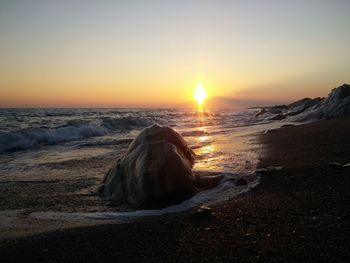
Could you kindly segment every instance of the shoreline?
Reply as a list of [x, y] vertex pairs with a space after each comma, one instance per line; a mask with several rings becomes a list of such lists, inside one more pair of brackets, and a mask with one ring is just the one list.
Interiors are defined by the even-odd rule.
[[[234, 154], [235, 163], [230, 164], [230, 169], [236, 169], [234, 173], [220, 171], [224, 178], [217, 187], [201, 191], [191, 198], [180, 203], [158, 210], [141, 210], [126, 206], [110, 206], [108, 202], [96, 195], [94, 191], [109, 165], [114, 162], [112, 154], [105, 159], [100, 156], [79, 160], [69, 160], [59, 163], [46, 162], [42, 165], [28, 169], [24, 169], [25, 174], [17, 175], [10, 174], [5, 177], [13, 179], [7, 181], [3, 176], [0, 185], [0, 239], [15, 239], [47, 232], [110, 223], [115, 224], [129, 222], [144, 217], [157, 216], [190, 211], [203, 204], [212, 205], [223, 202], [246, 191], [255, 186], [259, 180], [257, 176], [248, 172], [256, 170], [258, 149], [255, 142], [257, 137], [257, 131], [249, 132], [249, 126], [215, 139], [215, 146], [208, 148], [204, 147], [204, 151], [215, 149], [222, 149], [228, 153], [235, 149]], [[197, 162], [193, 172], [204, 174], [213, 172], [210, 170], [200, 170], [208, 166], [204, 158], [200, 158]], [[243, 176], [248, 185], [236, 186], [235, 181]], [[84, 177], [75, 175], [79, 170], [83, 175], [87, 169], [90, 175]], [[55, 176], [54, 180], [44, 174], [48, 169]], [[279, 124], [269, 124], [268, 129], [272, 125], [275, 129]], [[259, 128], [260, 132], [266, 128], [266, 124]], [[121, 153], [124, 147], [120, 147], [116, 152]], [[35, 179], [28, 181], [27, 177]], [[210, 151], [208, 158], [212, 157]], [[64, 180], [58, 180], [61, 176]], [[69, 177], [72, 171], [73, 175]]]
[[193, 262], [234, 261], [243, 262], [302, 262], [321, 261], [346, 262], [349, 258], [349, 214], [348, 205], [350, 188], [349, 169], [334, 170], [328, 166], [329, 162], [349, 163], [350, 135], [350, 116], [272, 130], [265, 134], [261, 134], [259, 140], [264, 148], [259, 164], [261, 168], [269, 166], [283, 166], [282, 170], [263, 177], [260, 184], [251, 191], [226, 202], [212, 207], [213, 215], [195, 221], [192, 213], [169, 214], [158, 217], [137, 219], [130, 223], [118, 224], [106, 224], [53, 231], [17, 239], [0, 241], [0, 253], [6, 262], [18, 262], [24, 259], [28, 262], [43, 261], [47, 262], [78, 261], [94, 262], [98, 261], [113, 262], [111, 261]]

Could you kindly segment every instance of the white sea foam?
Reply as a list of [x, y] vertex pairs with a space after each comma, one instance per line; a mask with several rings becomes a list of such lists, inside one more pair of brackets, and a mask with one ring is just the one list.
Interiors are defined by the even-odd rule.
[[58, 143], [76, 140], [80, 140], [89, 137], [107, 135], [107, 130], [102, 127], [97, 127], [84, 125], [82, 126], [68, 126], [60, 127], [52, 129], [48, 128], [39, 128], [29, 129], [13, 132], [8, 132], [0, 134], [0, 152], [20, 150], [30, 149], [39, 145], [57, 144]]
[[0, 152], [7, 152], [11, 151], [32, 149], [41, 145], [52, 145], [72, 141], [82, 140], [87, 138], [106, 135], [115, 132], [123, 132], [136, 128], [142, 128], [152, 124], [156, 121], [149, 118], [138, 118], [134, 116], [129, 117], [115, 118], [108, 117], [93, 120], [90, 122], [82, 120], [68, 120], [66, 125], [51, 128], [45, 127], [39, 127], [29, 128], [8, 132], [0, 132]]
[[29, 214], [32, 218], [48, 220], [118, 220], [116, 221], [130, 220], [134, 218], [153, 216], [160, 216], [166, 214], [186, 212], [203, 204], [209, 204], [218, 202], [218, 198], [226, 192], [225, 198], [230, 198], [246, 192], [257, 186], [259, 183], [259, 176], [245, 186], [236, 186], [235, 183], [237, 175], [226, 173], [220, 183], [214, 188], [199, 192], [193, 197], [178, 204], [166, 207], [162, 209], [144, 210], [139, 210], [127, 212], [107, 212], [85, 213], [72, 213], [50, 212], [37, 212]]
[[[104, 174], [110, 163], [103, 160], [113, 157], [118, 158], [127, 144], [138, 134], [140, 129], [155, 122], [173, 127], [179, 132], [184, 134], [185, 139], [194, 150], [198, 158], [194, 170], [225, 173], [224, 178], [217, 187], [198, 193], [192, 198], [181, 203], [158, 210], [139, 210], [130, 212], [70, 213], [63, 213], [55, 211], [57, 207], [51, 207], [52, 211], [48, 211], [41, 207], [42, 212], [28, 213], [23, 214], [23, 218], [33, 218], [53, 220], [112, 220], [116, 222], [134, 218], [184, 212], [206, 203], [210, 204], [225, 198], [231, 198], [250, 189], [257, 184], [258, 180], [249, 182], [248, 186], [237, 186], [233, 183], [237, 177], [247, 173], [255, 168], [256, 151], [248, 149], [249, 145], [246, 135], [266, 128], [258, 126], [248, 126], [256, 123], [255, 111], [237, 112], [220, 111], [216, 113], [207, 114], [205, 119], [198, 119], [197, 114], [182, 110], [148, 110], [84, 109], [44, 109], [12, 110], [0, 110], [0, 174], [0, 180], [31, 180], [35, 177], [47, 180], [54, 178], [59, 181], [64, 178], [84, 180], [93, 178], [97, 183], [90, 187], [96, 189], [100, 180], [95, 179]], [[86, 196], [73, 195], [81, 206], [73, 210], [68, 207], [66, 211], [71, 211], [83, 209]], [[96, 202], [97, 210], [104, 211], [103, 202]], [[78, 162], [65, 162], [67, 155], [71, 159], [83, 160]], [[7, 153], [22, 149], [31, 149], [25, 152]], [[33, 210], [38, 212], [38, 208], [34, 203]], [[72, 195], [69, 190], [63, 194]]]

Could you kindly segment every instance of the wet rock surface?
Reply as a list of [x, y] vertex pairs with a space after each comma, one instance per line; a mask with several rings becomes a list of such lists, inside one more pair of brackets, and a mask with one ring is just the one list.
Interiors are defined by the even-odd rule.
[[143, 130], [130, 145], [124, 156], [118, 160], [111, 170], [105, 175], [100, 191], [101, 195], [116, 205], [120, 205], [125, 203], [147, 207], [161, 207], [177, 203], [193, 195], [196, 179], [192, 171], [192, 167], [194, 163], [194, 154], [180, 134], [168, 127], [164, 127], [157, 125], [153, 125]]
[[280, 120], [285, 119], [289, 121], [305, 121], [325, 119], [342, 116], [350, 114], [350, 85], [346, 84], [345, 84], [333, 89], [326, 98], [305, 98], [294, 102], [288, 105], [280, 105], [269, 107], [265, 107], [259, 111], [256, 115], [257, 118], [272, 120]]
[[281, 120], [287, 118], [282, 114], [278, 114], [270, 118], [270, 120]]

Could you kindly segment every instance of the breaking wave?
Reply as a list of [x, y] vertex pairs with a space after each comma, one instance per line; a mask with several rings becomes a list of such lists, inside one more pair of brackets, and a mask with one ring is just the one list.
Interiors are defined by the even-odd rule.
[[66, 125], [50, 128], [51, 127], [30, 128], [9, 132], [0, 132], [0, 152], [11, 152], [19, 150], [25, 150], [35, 148], [44, 145], [51, 145], [73, 141], [82, 140], [91, 137], [102, 136], [116, 132], [123, 132], [148, 126], [156, 122], [156, 119], [132, 117], [114, 118], [105, 117], [100, 120], [91, 122], [84, 120], [70, 120], [66, 122]]

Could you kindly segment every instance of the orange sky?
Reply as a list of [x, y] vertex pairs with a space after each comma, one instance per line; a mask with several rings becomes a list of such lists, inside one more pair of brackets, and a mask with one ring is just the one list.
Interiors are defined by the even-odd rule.
[[67, 1], [51, 2], [40, 1], [31, 3], [12, 1], [0, 2], [0, 107], [176, 107], [193, 100], [193, 93], [197, 83], [201, 81], [210, 97], [218, 96], [244, 100], [287, 102], [303, 97], [326, 96], [330, 89], [350, 81], [350, 53], [348, 47], [350, 36], [348, 32], [350, 3], [345, 1], [266, 1], [252, 1], [248, 3], [237, 1], [138, 1], [94, 2], [84, 3]]

